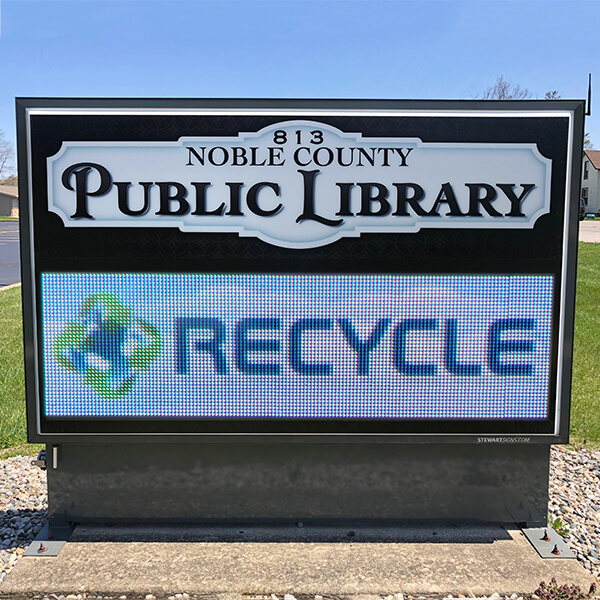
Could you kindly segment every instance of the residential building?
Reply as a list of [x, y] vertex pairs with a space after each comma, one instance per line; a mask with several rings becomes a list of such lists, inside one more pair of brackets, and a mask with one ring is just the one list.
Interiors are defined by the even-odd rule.
[[586, 205], [586, 213], [591, 213], [600, 214], [600, 150], [584, 150], [581, 189], [581, 195]]
[[19, 213], [18, 200], [18, 186], [12, 186], [0, 185], [0, 216], [13, 216], [18, 217]]

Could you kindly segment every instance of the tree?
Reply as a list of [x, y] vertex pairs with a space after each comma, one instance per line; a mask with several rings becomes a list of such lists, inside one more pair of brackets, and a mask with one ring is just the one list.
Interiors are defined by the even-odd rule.
[[14, 175], [14, 150], [12, 145], [6, 138], [4, 132], [0, 130], [0, 180], [3, 180], [13, 175]]
[[513, 84], [506, 80], [502, 74], [496, 78], [494, 85], [487, 88], [481, 99], [488, 100], [521, 100], [531, 98], [532, 94], [528, 89], [524, 88], [517, 84]]
[[14, 176], [9, 176], [8, 178], [1, 180], [0, 181], [0, 185], [4, 186], [8, 186], [17, 187], [18, 185], [18, 179], [17, 175], [12, 175]]
[[561, 97], [557, 90], [552, 90], [554, 91], [550, 91], [546, 92], [545, 97], [546, 100], [556, 100], [561, 99]]

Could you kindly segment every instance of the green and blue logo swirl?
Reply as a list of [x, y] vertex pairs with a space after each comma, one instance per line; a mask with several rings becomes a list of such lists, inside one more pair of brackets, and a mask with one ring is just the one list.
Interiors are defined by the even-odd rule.
[[161, 339], [157, 328], [133, 315], [130, 309], [114, 295], [109, 293], [97, 293], [89, 296], [83, 303], [75, 321], [69, 322], [53, 343], [54, 356], [59, 365], [72, 372], [77, 373], [82, 377], [85, 384], [95, 390], [97, 394], [106, 399], [122, 398], [128, 394], [134, 386], [138, 373], [148, 368], [161, 351]]

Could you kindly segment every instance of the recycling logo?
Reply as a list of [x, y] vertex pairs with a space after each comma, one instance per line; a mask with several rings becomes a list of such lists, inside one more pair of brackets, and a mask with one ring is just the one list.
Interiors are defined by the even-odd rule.
[[112, 293], [97, 293], [89, 296], [83, 303], [75, 321], [69, 322], [54, 341], [53, 350], [55, 359], [62, 367], [81, 376], [87, 386], [93, 389], [102, 397], [108, 399], [121, 398], [130, 392], [139, 373], [147, 368], [157, 357], [161, 349], [161, 342], [158, 330], [150, 324], [132, 315], [131, 310]]

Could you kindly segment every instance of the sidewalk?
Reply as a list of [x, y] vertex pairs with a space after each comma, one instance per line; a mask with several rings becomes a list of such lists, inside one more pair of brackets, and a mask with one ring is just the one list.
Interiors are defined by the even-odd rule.
[[[573, 559], [541, 559], [520, 531], [508, 531], [498, 526], [472, 527], [432, 527], [417, 529], [339, 529], [310, 526], [279, 526], [278, 530], [239, 526], [229, 528], [143, 527], [124, 529], [79, 526], [58, 557], [23, 557], [0, 587], [0, 597], [14, 599], [30, 598], [36, 594], [81, 594], [116, 597], [144, 597], [149, 593], [161, 599], [179, 593], [202, 596], [260, 600], [289, 593], [298, 596], [313, 596], [376, 599], [398, 593], [415, 596], [518, 594], [533, 593], [541, 581], [556, 577], [559, 583], [578, 584], [586, 593], [594, 578]], [[240, 538], [251, 541], [209, 541]], [[274, 537], [295, 541], [272, 542]]]
[[580, 222], [579, 227], [579, 242], [589, 242], [600, 243], [600, 220], [592, 221], [584, 221], [586, 220]]

